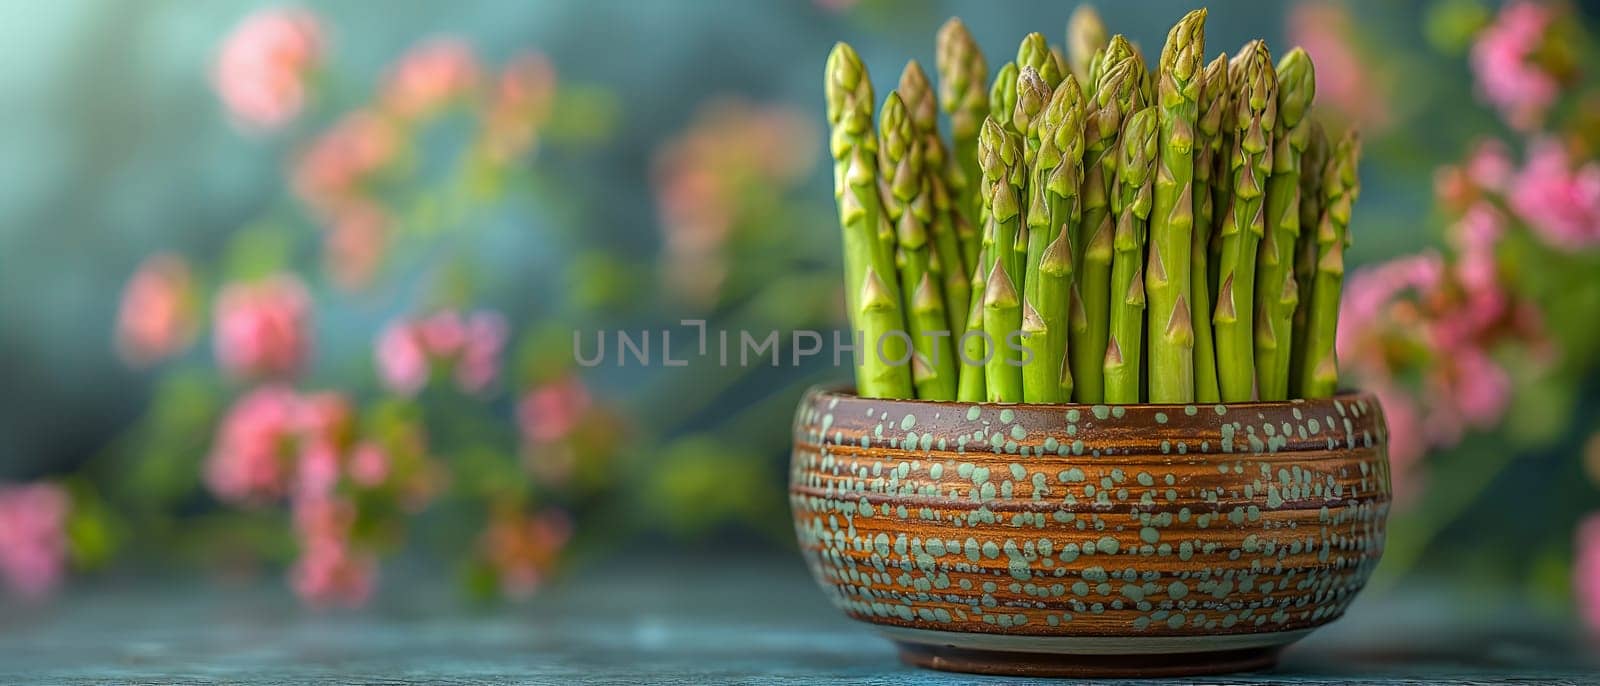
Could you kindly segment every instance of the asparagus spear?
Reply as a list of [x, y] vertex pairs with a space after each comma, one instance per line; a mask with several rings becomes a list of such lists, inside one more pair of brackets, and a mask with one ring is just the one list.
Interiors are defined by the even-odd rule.
[[904, 103], [897, 93], [891, 91], [880, 110], [880, 144], [879, 171], [886, 184], [884, 203], [889, 217], [896, 225], [900, 286], [903, 293], [911, 294], [907, 301], [909, 332], [913, 343], [912, 380], [919, 399], [954, 400], [957, 382], [954, 357], [943, 296], [933, 267], [935, 263], [927, 228], [933, 214], [922, 142]]
[[870, 80], [856, 52], [846, 44], [838, 43], [830, 54], [826, 66], [825, 92], [831, 133], [830, 146], [835, 162], [835, 189], [844, 241], [847, 303], [853, 332], [862, 334], [865, 349], [860, 354], [856, 372], [858, 393], [865, 397], [912, 398], [910, 374], [905, 364], [893, 364], [908, 355], [904, 340], [888, 333], [905, 330], [905, 319], [895, 278], [894, 257], [879, 238], [878, 227], [887, 223], [881, 210], [876, 163], [877, 140], [872, 129], [873, 96]]
[[1029, 335], [1025, 342], [1032, 354], [1023, 367], [1024, 400], [1028, 402], [1061, 402], [1071, 399], [1073, 381], [1067, 359], [1069, 306], [1071, 299], [1073, 263], [1070, 242], [1071, 229], [1079, 219], [1078, 197], [1082, 167], [1083, 96], [1075, 76], [1068, 75], [1054, 92], [1037, 128], [1041, 139], [1029, 185], [1028, 248], [1024, 280], [1024, 332]]
[[1150, 247], [1145, 279], [1149, 304], [1149, 373], [1149, 401], [1157, 403], [1186, 403], [1194, 401], [1194, 334], [1190, 306], [1192, 301], [1191, 260], [1194, 221], [1193, 192], [1194, 150], [1203, 65], [1205, 9], [1190, 12], [1170, 30], [1161, 57], [1158, 80], [1159, 106], [1157, 110], [1161, 141], [1150, 226]]
[[1125, 59], [1134, 59], [1137, 63], [1136, 71], [1139, 77], [1136, 85], [1141, 97], [1141, 101], [1145, 103], [1155, 103], [1155, 97], [1152, 78], [1142, 54], [1134, 44], [1123, 35], [1119, 34], [1112, 37], [1108, 43], [1102, 63], [1102, 68], [1106, 68], [1110, 65], [1114, 65]]
[[1344, 272], [1344, 251], [1350, 241], [1348, 229], [1352, 206], [1359, 194], [1357, 170], [1361, 142], [1355, 131], [1349, 131], [1332, 150], [1323, 172], [1324, 204], [1317, 232], [1318, 256], [1312, 292], [1312, 304], [1308, 314], [1306, 349], [1301, 375], [1304, 393], [1307, 398], [1329, 397], [1336, 391], [1338, 386], [1338, 369], [1335, 346], [1338, 312]]
[[983, 321], [985, 292], [984, 265], [988, 259], [988, 251], [984, 250], [980, 255], [970, 277], [971, 302], [967, 311], [964, 326], [965, 332], [959, 341], [960, 359], [957, 399], [964, 402], [983, 402], [987, 400], [987, 389], [985, 367], [991, 349], [984, 338]]
[[935, 95], [925, 73], [917, 62], [909, 61], [901, 75], [898, 89], [922, 144], [925, 167], [924, 177], [927, 181], [932, 203], [933, 215], [930, 227], [936, 260], [939, 267], [939, 283], [952, 336], [957, 341], [965, 329], [965, 314], [970, 298], [969, 268], [962, 255], [960, 232], [971, 230], [946, 184], [945, 171], [952, 162], [938, 131], [938, 110]]
[[[990, 87], [989, 98], [989, 117], [1006, 130], [1014, 133], [1018, 131], [1013, 125], [1012, 118], [1016, 103], [1017, 93], [1017, 83], [1021, 72], [1015, 62], [1007, 62], [998, 70]], [[981, 153], [979, 163], [982, 167]]]
[[1022, 396], [1021, 351], [1014, 347], [1023, 324], [1020, 289], [1021, 261], [1014, 248], [1020, 234], [1021, 212], [1020, 204], [1021, 186], [1016, 180], [1015, 172], [1022, 162], [1019, 137], [1003, 128], [991, 115], [980, 134], [980, 158], [985, 180], [992, 190], [985, 205], [989, 219], [989, 249], [993, 252], [985, 285], [983, 326], [993, 342], [994, 352], [986, 365], [987, 399], [992, 402], [1021, 402]]
[[1023, 163], [1026, 169], [1032, 169], [1034, 158], [1040, 146], [1040, 132], [1043, 110], [1051, 99], [1053, 87], [1032, 66], [1022, 68], [1016, 83], [1017, 90], [1012, 120], [1012, 124], [1025, 143], [1023, 151]]
[[1300, 292], [1293, 319], [1290, 376], [1290, 398], [1305, 398], [1301, 371], [1305, 365], [1307, 331], [1317, 259], [1317, 236], [1322, 207], [1323, 172], [1329, 153], [1330, 144], [1320, 123], [1311, 120], [1308, 144], [1301, 161], [1299, 216], [1302, 229], [1296, 244], [1295, 279]]
[[1192, 317], [1195, 339], [1193, 359], [1196, 402], [1214, 403], [1220, 400], [1216, 364], [1216, 358], [1211, 326], [1210, 244], [1218, 218], [1213, 190], [1214, 171], [1224, 140], [1222, 129], [1229, 101], [1226, 95], [1229, 87], [1227, 55], [1219, 54], [1204, 70], [1198, 104], [1197, 139], [1194, 156], [1194, 195], [1195, 223], [1191, 245], [1191, 271]]
[[1110, 309], [1110, 338], [1104, 358], [1105, 402], [1126, 404], [1140, 402], [1140, 383], [1144, 313], [1146, 297], [1143, 279], [1144, 245], [1153, 203], [1153, 179], [1159, 129], [1156, 107], [1146, 107], [1127, 120], [1120, 142], [1121, 152], [1118, 167], [1118, 191], [1114, 208], [1119, 218], [1114, 239]]
[[1272, 173], [1267, 182], [1265, 205], [1266, 231], [1258, 259], [1257, 282], [1261, 291], [1255, 326], [1255, 348], [1258, 392], [1262, 400], [1282, 400], [1288, 398], [1293, 315], [1298, 301], [1298, 289], [1294, 279], [1295, 245], [1301, 230], [1299, 217], [1301, 158], [1310, 138], [1310, 121], [1305, 116], [1314, 96], [1315, 83], [1312, 62], [1304, 50], [1297, 47], [1285, 55], [1277, 65], [1278, 109], [1273, 138]]
[[1036, 32], [1026, 35], [1019, 45], [1017, 56], [1015, 62], [1020, 73], [1030, 67], [1034, 69], [1044, 81], [1049, 91], [1053, 91], [1064, 75], [1044, 35]]
[[1250, 401], [1255, 389], [1255, 352], [1252, 344], [1257, 246], [1267, 229], [1262, 199], [1267, 177], [1272, 171], [1272, 130], [1278, 115], [1278, 85], [1266, 43], [1258, 40], [1251, 43], [1234, 59], [1239, 65], [1237, 73], [1229, 76], [1234, 93], [1235, 139], [1230, 160], [1233, 176], [1233, 207], [1228, 211], [1232, 218], [1222, 226], [1221, 284], [1217, 289], [1217, 305], [1211, 321], [1216, 325], [1217, 361], [1217, 382], [1224, 402]]
[[1072, 71], [1080, 81], [1088, 85], [1090, 63], [1095, 53], [1103, 49], [1109, 40], [1106, 28], [1098, 12], [1090, 5], [1086, 3], [1078, 5], [1069, 18], [1067, 29], [1067, 44], [1069, 61]]
[[939, 77], [939, 98], [942, 109], [949, 115], [952, 141], [948, 164], [944, 170], [946, 184], [957, 208], [956, 226], [961, 243], [963, 264], [969, 268], [977, 262], [981, 239], [978, 211], [982, 201], [979, 189], [981, 176], [977, 154], [977, 138], [983, 119], [988, 115], [987, 65], [983, 54], [962, 22], [956, 17], [943, 24], [937, 35], [936, 65]]
[[1081, 221], [1069, 233], [1069, 241], [1074, 254], [1077, 302], [1071, 307], [1069, 354], [1075, 401], [1088, 403], [1104, 401], [1103, 368], [1109, 333], [1110, 286], [1115, 225], [1110, 206], [1117, 176], [1119, 134], [1126, 116], [1144, 106], [1137, 85], [1142, 77], [1138, 73], [1141, 63], [1125, 57], [1121, 62], [1102, 69], [1092, 100], [1086, 105], [1084, 131], [1084, 171], [1081, 189]]

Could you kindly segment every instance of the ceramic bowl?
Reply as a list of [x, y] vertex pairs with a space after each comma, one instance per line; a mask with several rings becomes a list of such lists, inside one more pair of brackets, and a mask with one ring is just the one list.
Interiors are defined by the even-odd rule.
[[819, 388], [808, 392], [795, 414], [789, 495], [800, 548], [815, 578], [837, 607], [892, 639], [908, 663], [944, 670], [1005, 674], [1087, 676], [1150, 676], [1219, 673], [1269, 667], [1281, 648], [1340, 616], [1380, 560], [1390, 499], [1386, 427], [1379, 404], [1371, 394], [1351, 393], [1320, 400], [1182, 405], [1021, 405], [869, 399]]

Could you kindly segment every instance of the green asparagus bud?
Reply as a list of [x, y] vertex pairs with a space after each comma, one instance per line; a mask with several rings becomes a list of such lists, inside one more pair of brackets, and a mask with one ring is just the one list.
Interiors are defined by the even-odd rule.
[[1020, 44], [1015, 62], [1020, 72], [1030, 67], [1034, 69], [1045, 82], [1048, 93], [1052, 91], [1059, 83], [1063, 75], [1046, 38], [1041, 33], [1029, 33]]
[[1012, 119], [1017, 97], [1017, 83], [1021, 72], [1014, 62], [1008, 62], [1000, 67], [991, 85], [989, 99], [989, 117], [1007, 131], [1016, 132]]
[[1301, 159], [1310, 139], [1310, 121], [1305, 116], [1314, 96], [1315, 83], [1312, 62], [1304, 50], [1297, 47], [1285, 55], [1277, 65], [1278, 109], [1273, 138], [1272, 173], [1268, 180], [1265, 204], [1266, 231], [1258, 259], [1256, 279], [1260, 289], [1255, 324], [1255, 347], [1258, 393], [1261, 400], [1283, 400], [1288, 398], [1292, 341], [1292, 322], [1299, 295], [1293, 269], [1296, 245], [1301, 229], [1299, 216]]
[[1293, 320], [1291, 358], [1290, 398], [1305, 398], [1302, 371], [1305, 365], [1307, 332], [1318, 253], [1317, 230], [1322, 210], [1323, 171], [1330, 153], [1330, 144], [1320, 123], [1311, 119], [1308, 144], [1301, 161], [1299, 217], [1302, 229], [1296, 244], [1295, 277], [1299, 292]]
[[1069, 18], [1067, 29], [1067, 43], [1069, 62], [1073, 72], [1080, 81], [1088, 82], [1089, 76], [1089, 66], [1094, 54], [1104, 48], [1109, 40], [1107, 30], [1098, 12], [1090, 4], [1079, 4]]
[[[971, 233], [970, 224], [960, 215], [961, 209], [948, 188], [946, 170], [953, 163], [939, 135], [936, 97], [925, 73], [915, 60], [908, 62], [902, 73], [898, 89], [923, 146], [923, 155], [926, 168], [924, 175], [929, 187], [933, 214], [929, 225], [936, 261], [940, 268], [937, 274], [952, 337], [958, 340], [965, 329], [965, 316], [970, 296], [970, 269], [962, 253], [963, 231]], [[975, 245], [978, 239], [975, 234], [971, 237]]]
[[[872, 88], [864, 66], [850, 46], [839, 42], [829, 56], [826, 68], [825, 91], [830, 129], [830, 146], [835, 162], [835, 188], [844, 242], [847, 304], [853, 331], [861, 333], [867, 346], [872, 346], [889, 332], [906, 330], [898, 289], [881, 275], [895, 275], [894, 257], [879, 238], [879, 226], [887, 223], [881, 206], [876, 160], [877, 140], [872, 129]], [[904, 349], [902, 340], [889, 335], [882, 357], [871, 350], [861, 352], [856, 372], [858, 393], [865, 397], [907, 398], [913, 394], [908, 367], [890, 364], [884, 359], [897, 360]]]
[[919, 399], [950, 400], [955, 398], [957, 381], [954, 356], [944, 302], [937, 275], [931, 267], [934, 260], [927, 228], [933, 213], [922, 143], [908, 110], [898, 94], [892, 92], [886, 98], [879, 115], [881, 148], [879, 172], [887, 180], [885, 201], [896, 224], [899, 273], [901, 292], [909, 295], [907, 302], [909, 330], [913, 345], [912, 380]]
[[1030, 335], [1025, 342], [1031, 353], [1023, 369], [1024, 400], [1028, 402], [1063, 402], [1071, 399], [1073, 382], [1067, 352], [1073, 264], [1070, 236], [1081, 215], [1077, 202], [1082, 174], [1082, 136], [1084, 97], [1075, 77], [1068, 75], [1055, 91], [1038, 125], [1040, 144], [1029, 184], [1028, 247], [1024, 280], [1024, 331]]
[[1254, 395], [1255, 363], [1252, 339], [1257, 248], [1265, 231], [1264, 204], [1265, 182], [1270, 177], [1272, 162], [1272, 132], [1276, 124], [1277, 85], [1271, 58], [1264, 41], [1252, 41], [1233, 61], [1238, 65], [1229, 82], [1234, 92], [1235, 137], [1230, 161], [1233, 193], [1232, 207], [1220, 233], [1220, 283], [1213, 320], [1218, 359], [1219, 389], [1224, 402], [1249, 401]]
[[1221, 54], [1206, 67], [1203, 75], [1198, 106], [1197, 137], [1194, 160], [1194, 192], [1195, 224], [1191, 246], [1191, 292], [1193, 297], [1192, 318], [1194, 324], [1195, 344], [1193, 357], [1195, 374], [1195, 401], [1214, 404], [1220, 400], [1216, 363], [1216, 355], [1211, 326], [1213, 291], [1210, 278], [1214, 266], [1209, 258], [1212, 238], [1218, 232], [1215, 194], [1216, 166], [1224, 148], [1223, 126], [1229, 102], [1228, 62], [1226, 54]]
[[1157, 154], [1159, 126], [1156, 108], [1150, 107], [1139, 111], [1128, 120], [1122, 136], [1118, 173], [1119, 188], [1113, 208], [1117, 212], [1118, 222], [1115, 234], [1110, 309], [1110, 337], [1104, 359], [1105, 402], [1127, 404], [1140, 402], [1140, 380], [1142, 364], [1142, 342], [1146, 293], [1143, 281], [1144, 245], [1153, 203], [1154, 168]]
[[1324, 204], [1317, 232], [1318, 254], [1308, 321], [1304, 367], [1300, 371], [1306, 398], [1329, 397], [1337, 391], [1339, 380], [1335, 344], [1344, 269], [1343, 252], [1350, 242], [1348, 230], [1352, 207], [1359, 194], [1358, 166], [1361, 142], [1355, 131], [1350, 131], [1340, 140], [1331, 153], [1323, 172]]
[[1133, 83], [1140, 95], [1140, 107], [1156, 102], [1152, 77], [1141, 52], [1133, 43], [1119, 33], [1109, 41], [1103, 60], [1103, 65], [1113, 65], [1125, 59], [1131, 59], [1136, 61], [1137, 65], [1135, 69], [1138, 80]]
[[1013, 133], [1007, 131], [990, 116], [980, 134], [980, 161], [986, 181], [992, 189], [986, 206], [991, 235], [988, 244], [994, 254], [985, 283], [983, 326], [996, 347], [985, 369], [989, 401], [994, 402], [1022, 402], [1021, 352], [1013, 346], [1021, 332], [1023, 316], [1020, 289], [1022, 272], [1022, 255], [1015, 250], [1021, 231], [1021, 184], [1016, 181], [1016, 171], [1021, 165], [1020, 139]]
[[943, 25], [937, 34], [936, 63], [939, 79], [939, 99], [941, 107], [950, 117], [952, 145], [948, 163], [944, 170], [946, 184], [958, 210], [958, 230], [964, 222], [968, 230], [960, 234], [963, 264], [969, 267], [977, 262], [981, 239], [978, 218], [981, 201], [980, 184], [981, 174], [978, 163], [977, 138], [983, 120], [988, 115], [987, 64], [981, 51], [964, 25], [958, 18], [952, 18]]
[[1143, 107], [1138, 88], [1140, 62], [1125, 57], [1121, 62], [1102, 68], [1093, 96], [1085, 107], [1083, 179], [1080, 192], [1081, 220], [1076, 226], [1070, 227], [1069, 240], [1076, 262], [1074, 270], [1078, 299], [1070, 320], [1069, 353], [1075, 400], [1084, 404], [1104, 401], [1103, 369], [1109, 334], [1109, 314], [1112, 300], [1111, 279], [1115, 222], [1110, 200], [1114, 196], [1120, 149], [1118, 143], [1125, 117]]
[[1048, 85], [1043, 77], [1030, 66], [1022, 69], [1017, 81], [1017, 94], [1011, 122], [1025, 142], [1023, 164], [1032, 169], [1033, 159], [1040, 145], [1039, 132], [1042, 112], [1052, 95], [1052, 86]]
[[1191, 255], [1194, 225], [1193, 176], [1199, 98], [1203, 76], [1205, 9], [1192, 11], [1171, 29], [1161, 57], [1158, 80], [1158, 115], [1161, 143], [1150, 225], [1150, 248], [1145, 277], [1149, 306], [1149, 400], [1156, 403], [1185, 403], [1194, 402], [1194, 329], [1191, 318]]

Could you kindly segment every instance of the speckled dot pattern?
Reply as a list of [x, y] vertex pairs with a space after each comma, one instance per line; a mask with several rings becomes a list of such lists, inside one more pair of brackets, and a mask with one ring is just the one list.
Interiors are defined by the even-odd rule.
[[814, 388], [802, 401], [795, 418], [789, 493], [798, 541], [814, 575], [836, 605], [854, 618], [881, 625], [942, 631], [1031, 636], [1200, 636], [1291, 631], [1319, 626], [1340, 616], [1381, 556], [1390, 495], [1386, 427], [1376, 398], [1358, 393], [1317, 400], [1219, 405], [1010, 405], [877, 400]]

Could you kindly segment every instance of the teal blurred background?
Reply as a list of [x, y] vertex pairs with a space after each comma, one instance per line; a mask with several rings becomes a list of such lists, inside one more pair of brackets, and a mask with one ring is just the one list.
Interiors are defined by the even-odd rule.
[[[580, 368], [571, 359], [572, 331], [660, 329], [694, 318], [731, 330], [832, 329], [842, 324], [838, 239], [825, 147], [821, 66], [835, 40], [855, 45], [884, 95], [907, 58], [933, 67], [933, 33], [950, 16], [962, 17], [997, 67], [1029, 30], [1061, 42], [1072, 5], [1055, 2], [482, 2], [308, 3], [254, 35], [248, 22], [290, 11], [273, 4], [75, 1], [5, 5], [0, 25], [0, 450], [0, 483], [46, 483], [62, 495], [59, 551], [46, 546], [15, 566], [51, 588], [127, 568], [287, 576], [309, 603], [364, 601], [378, 558], [401, 559], [456, 574], [477, 597], [526, 594], [576, 556], [606, 557], [628, 544], [756, 551], [791, 546], [783, 489], [790, 413], [804, 386], [847, 377], [820, 357], [798, 367]], [[1489, 258], [1499, 294], [1543, 313], [1537, 337], [1497, 319], [1471, 336], [1513, 382], [1494, 396], [1499, 408], [1439, 433], [1443, 360], [1428, 354], [1427, 322], [1463, 289], [1388, 296], [1374, 365], [1354, 365], [1357, 382], [1393, 388], [1415, 434], [1386, 575], [1433, 567], [1538, 598], [1554, 614], [1571, 617], [1573, 589], [1600, 588], [1599, 540], [1577, 524], [1600, 505], [1595, 362], [1599, 358], [1595, 199], [1583, 194], [1600, 136], [1593, 74], [1595, 4], [1543, 4], [1519, 58], [1556, 86], [1537, 123], [1507, 121], [1484, 94], [1472, 47], [1508, 19], [1503, 6], [1468, 0], [1216, 4], [1207, 23], [1210, 54], [1261, 36], [1277, 51], [1305, 43], [1319, 65], [1321, 116], [1331, 128], [1362, 127], [1366, 141], [1352, 265], [1375, 265], [1430, 249], [1453, 265], [1469, 253], [1455, 230], [1472, 207], [1492, 207], [1507, 228]], [[1487, 140], [1502, 140], [1512, 168], [1543, 140], [1564, 145], [1576, 222], [1591, 239], [1552, 243], [1509, 199], [1526, 170], [1499, 185], [1477, 177], [1452, 185]], [[1104, 21], [1155, 56], [1168, 25], [1197, 2], [1102, 3]], [[304, 91], [290, 115], [263, 125], [218, 97], [254, 73], [268, 95]], [[368, 454], [382, 470], [330, 477], [314, 507], [302, 492], [306, 454], [326, 443], [349, 465]], [[218, 66], [233, 39], [292, 43], [288, 52], [247, 53], [237, 73]], [[311, 429], [299, 418], [328, 396], [342, 409]], [[1480, 514], [1490, 499], [1526, 501], [1523, 517]]]

